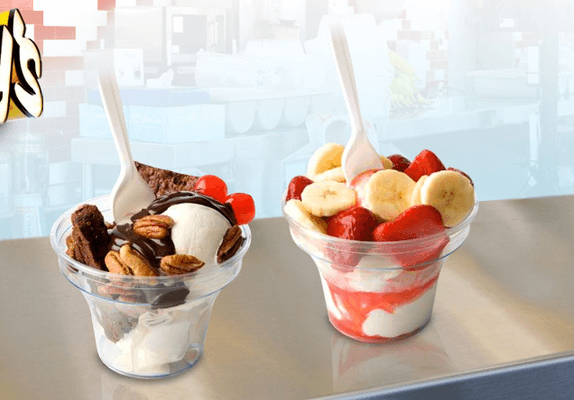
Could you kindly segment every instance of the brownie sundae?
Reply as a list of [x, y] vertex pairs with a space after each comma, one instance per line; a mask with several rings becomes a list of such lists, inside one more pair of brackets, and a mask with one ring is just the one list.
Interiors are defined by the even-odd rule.
[[225, 182], [212, 174], [196, 177], [153, 167], [136, 162], [137, 171], [152, 189], [156, 197], [151, 204], [131, 215], [128, 222], [117, 224], [108, 218], [112, 216], [109, 196], [94, 199], [64, 214], [56, 223], [52, 231], [52, 244], [60, 258], [60, 267], [65, 277], [82, 291], [90, 307], [98, 352], [103, 362], [113, 370], [126, 375], [149, 378], [173, 375], [191, 367], [201, 355], [211, 308], [219, 291], [236, 277], [241, 267], [242, 258], [250, 244], [250, 231], [247, 225], [255, 216], [254, 201], [247, 193], [228, 193]]
[[226, 183], [211, 174], [200, 178], [136, 163], [138, 171], [154, 192], [156, 199], [146, 208], [133, 215], [129, 223], [116, 225], [105, 221], [103, 216], [96, 206], [88, 204], [80, 206], [71, 216], [73, 228], [72, 233], [67, 239], [67, 254], [75, 260], [98, 269], [118, 274], [141, 276], [173, 275], [192, 272], [208, 263], [215, 262], [220, 263], [232, 257], [239, 248], [243, 240], [238, 224], [246, 224], [253, 219], [255, 212], [253, 201], [249, 195], [238, 193], [227, 195]]

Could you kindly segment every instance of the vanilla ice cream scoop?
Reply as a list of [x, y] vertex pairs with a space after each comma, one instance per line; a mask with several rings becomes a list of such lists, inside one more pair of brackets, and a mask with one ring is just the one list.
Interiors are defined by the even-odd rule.
[[[200, 193], [183, 191], [170, 194], [160, 197], [153, 201], [151, 205], [132, 216], [131, 223], [117, 225], [111, 233], [112, 249], [117, 251], [127, 242], [153, 266], [159, 269], [163, 257], [175, 254], [188, 254], [194, 256], [206, 264], [218, 263], [217, 253], [227, 231], [238, 223], [230, 204], [220, 202], [206, 195]], [[168, 236], [155, 238], [151, 238], [140, 235], [134, 231], [132, 223], [146, 216], [160, 214], [171, 217], [173, 223]]]
[[171, 237], [177, 254], [190, 254], [198, 258], [206, 263], [216, 262], [217, 251], [227, 230], [232, 226], [228, 220], [218, 211], [212, 208], [196, 203], [181, 203], [169, 207], [163, 214], [171, 217], [174, 221], [171, 232]]

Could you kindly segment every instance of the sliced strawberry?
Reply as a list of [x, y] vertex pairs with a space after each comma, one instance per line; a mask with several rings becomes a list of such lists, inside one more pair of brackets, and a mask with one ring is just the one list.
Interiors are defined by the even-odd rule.
[[362, 207], [354, 207], [340, 212], [329, 219], [327, 234], [345, 239], [363, 241], [371, 241], [373, 232], [378, 223], [373, 213], [367, 209]]
[[350, 245], [342, 244], [335, 246], [337, 248], [328, 248], [326, 251], [327, 256], [331, 263], [333, 264], [332, 267], [342, 272], [350, 272], [359, 262], [362, 257], [362, 255], [351, 252], [348, 250], [353, 247]]
[[[372, 233], [378, 223], [373, 213], [362, 207], [356, 206], [338, 213], [328, 220], [327, 234], [344, 239], [355, 241], [372, 241]], [[357, 265], [362, 255], [357, 253], [354, 249], [355, 245], [351, 242], [347, 243], [334, 244], [334, 248], [329, 248], [327, 253], [333, 264], [337, 265], [339, 269], [345, 270], [345, 267], [352, 267]]]
[[398, 171], [403, 172], [408, 168], [411, 163], [411, 161], [405, 157], [399, 154], [394, 154], [387, 157], [387, 158], [393, 162], [393, 169], [397, 170]]
[[362, 172], [354, 178], [351, 182], [349, 186], [353, 188], [357, 191], [362, 190], [372, 175], [381, 170], [382, 169], [371, 169]]
[[441, 232], [445, 230], [440, 212], [435, 207], [428, 205], [416, 205], [410, 207], [393, 220], [382, 223], [377, 226], [373, 233], [374, 240], [379, 241], [399, 241], [419, 238]]
[[445, 166], [441, 161], [432, 151], [428, 150], [422, 150], [413, 160], [410, 165], [406, 168], [404, 172], [416, 182], [421, 176], [425, 175], [429, 175], [434, 172], [445, 170]]
[[431, 246], [427, 243], [417, 244], [413, 244], [407, 249], [401, 249], [401, 252], [394, 255], [397, 263], [406, 268], [410, 268], [433, 260], [439, 257], [442, 251], [449, 241], [448, 236], [444, 233], [445, 229], [440, 212], [432, 206], [426, 205], [416, 205], [407, 209], [392, 221], [385, 222], [377, 226], [373, 232], [373, 237], [375, 241], [399, 241], [420, 238], [431, 235], [443, 233]]
[[286, 201], [293, 199], [301, 200], [301, 194], [304, 188], [314, 182], [305, 176], [300, 175], [292, 178], [288, 186], [287, 193]]
[[474, 187], [474, 184], [472, 180], [469, 175], [462, 171], [458, 169], [451, 167], [450, 167], [446, 169], [449, 170], [451, 170], [459, 173], [466, 177], [470, 182], [473, 187]]
[[429, 263], [439, 258], [443, 250], [449, 242], [449, 238], [445, 233], [438, 238], [436, 242], [429, 246], [429, 245], [414, 244], [409, 247], [409, 253], [394, 254], [396, 262], [404, 268], [409, 269], [416, 269], [416, 267]]
[[357, 194], [357, 200], [356, 205], [360, 207], [363, 203], [365, 196], [366, 188], [367, 184], [371, 178], [376, 172], [381, 171], [381, 169], [373, 169], [367, 170], [362, 172], [354, 178], [351, 182], [349, 186], [354, 189]]

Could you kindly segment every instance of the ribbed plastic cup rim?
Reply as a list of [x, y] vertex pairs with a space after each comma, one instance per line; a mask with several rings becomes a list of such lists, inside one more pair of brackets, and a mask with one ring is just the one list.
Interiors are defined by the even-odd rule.
[[[147, 285], [168, 284], [181, 281], [192, 280], [198, 284], [204, 284], [216, 278], [229, 267], [233, 267], [240, 262], [250, 246], [252, 237], [250, 229], [248, 225], [239, 225], [242, 231], [245, 239], [240, 249], [230, 258], [222, 263], [216, 265], [220, 268], [213, 273], [198, 279], [195, 272], [177, 275], [164, 275], [149, 277], [135, 276], [118, 274], [100, 270], [76, 261], [66, 253], [65, 238], [71, 234], [72, 224], [70, 218], [72, 214], [80, 205], [77, 205], [67, 210], [56, 220], [51, 229], [50, 234], [50, 241], [52, 247], [60, 259], [64, 261], [71, 267], [75, 268], [85, 274], [87, 278], [100, 279], [110, 279], [117, 282]], [[111, 213], [111, 208], [109, 204], [110, 199], [110, 195], [103, 195], [83, 202], [80, 204], [93, 204], [98, 206], [102, 214]]]
[[[282, 211], [291, 228], [292, 228], [303, 237], [312, 241], [320, 242], [327, 248], [339, 251], [346, 246], [351, 246], [355, 249], [361, 249], [358, 251], [354, 250], [352, 253], [366, 256], [376, 254], [382, 256], [395, 256], [398, 254], [405, 254], [412, 253], [406, 250], [415, 247], [421, 249], [430, 246], [446, 234], [449, 239], [449, 244], [444, 248], [447, 248], [454, 238], [465, 231], [473, 220], [478, 212], [479, 204], [475, 197], [475, 202], [472, 209], [468, 213], [463, 220], [453, 227], [446, 228], [444, 232], [426, 236], [419, 238], [400, 241], [376, 242], [378, 241], [357, 241], [339, 238], [308, 229], [292, 218], [285, 211], [285, 201], [282, 202]], [[360, 266], [362, 267], [348, 267], [351, 268], [359, 268], [362, 270], [370, 270], [377, 271], [384, 270], [403, 269], [403, 267], [396, 267], [374, 268]], [[460, 244], [438, 258], [432, 261], [445, 258], [454, 252], [462, 243]], [[309, 253], [313, 257], [322, 259], [315, 254]]]

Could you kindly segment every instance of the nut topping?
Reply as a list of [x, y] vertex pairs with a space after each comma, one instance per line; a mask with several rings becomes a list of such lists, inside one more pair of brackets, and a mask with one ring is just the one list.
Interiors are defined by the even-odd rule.
[[174, 225], [174, 221], [170, 216], [157, 214], [155, 215], [148, 215], [134, 222], [133, 227], [133, 231], [138, 235], [150, 239], [164, 239], [168, 234], [170, 228]]
[[129, 267], [121, 260], [120, 253], [116, 251], [109, 251], [106, 256], [104, 261], [106, 266], [110, 272], [118, 274], [127, 275], [133, 275]]
[[121, 247], [119, 252], [115, 251], [109, 251], [105, 258], [105, 262], [106, 266], [110, 272], [124, 275], [147, 276], [157, 276], [158, 274], [156, 270], [136, 251], [131, 248], [127, 243]]
[[232, 257], [240, 247], [243, 241], [242, 233], [241, 229], [238, 225], [234, 225], [234, 226], [228, 229], [225, 234], [222, 242], [218, 250], [217, 255], [217, 259], [218, 263], [221, 263]]
[[160, 266], [161, 269], [168, 274], [171, 275], [183, 274], [195, 271], [205, 265], [205, 263], [196, 257], [192, 255], [186, 254], [176, 254], [172, 255], [165, 256], [161, 259]]

